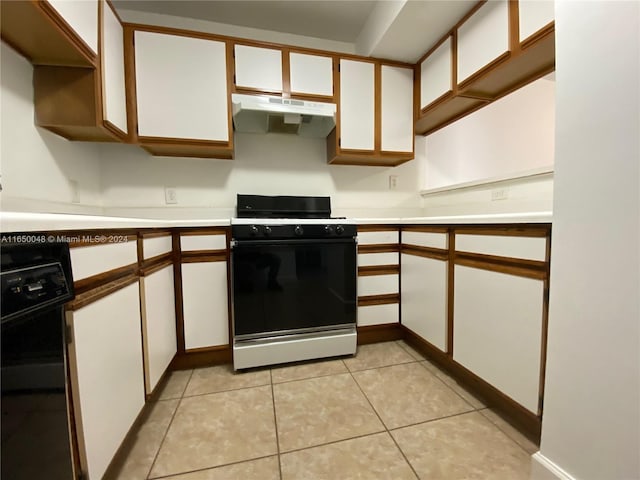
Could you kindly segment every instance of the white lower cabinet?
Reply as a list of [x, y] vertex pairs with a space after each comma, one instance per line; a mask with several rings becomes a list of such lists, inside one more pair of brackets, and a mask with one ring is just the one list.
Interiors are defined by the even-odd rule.
[[405, 254], [401, 254], [401, 275], [402, 293], [401, 297], [402, 313], [402, 324], [407, 328], [442, 351], [446, 351], [447, 339], [447, 268], [448, 262], [435, 259]]
[[187, 350], [191, 349], [225, 345], [229, 345], [227, 286], [227, 262], [216, 262], [182, 263], [182, 274], [183, 310], [185, 346]]
[[386, 324], [395, 323], [399, 323], [399, 304], [394, 304], [371, 305], [363, 306], [358, 306], [358, 313], [357, 326], [366, 326]]
[[544, 281], [456, 265], [455, 271], [454, 314], [454, 336], [453, 359], [535, 414], [538, 413], [544, 285]]
[[177, 352], [176, 333], [176, 322], [174, 296], [174, 284], [173, 265], [167, 265], [166, 267], [140, 279], [141, 308], [143, 332], [143, 344], [145, 363], [145, 385], [146, 393], [150, 394], [156, 386]]
[[81, 460], [89, 480], [100, 480], [105, 471], [143, 406], [145, 401], [143, 373], [139, 286], [136, 282], [75, 311], [67, 312], [67, 321], [72, 331], [72, 342], [69, 347], [69, 357], [74, 404]]

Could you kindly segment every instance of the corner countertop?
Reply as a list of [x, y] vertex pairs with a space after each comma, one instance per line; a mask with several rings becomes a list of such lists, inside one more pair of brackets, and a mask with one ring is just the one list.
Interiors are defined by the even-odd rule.
[[[187, 227], [207, 227], [228, 226], [232, 223], [230, 218], [214, 219], [216, 218], [188, 220], [158, 220], [139, 218], [113, 217], [70, 214], [59, 214], [16, 212], [0, 212], [0, 232], [11, 232], [106, 229], [131, 228], [164, 228]], [[464, 224], [502, 224], [525, 223], [552, 223], [552, 212], [531, 212], [525, 213], [491, 214], [451, 216], [414, 217], [348, 218], [356, 224], [387, 224], [391, 225], [406, 224], [439, 225]]]

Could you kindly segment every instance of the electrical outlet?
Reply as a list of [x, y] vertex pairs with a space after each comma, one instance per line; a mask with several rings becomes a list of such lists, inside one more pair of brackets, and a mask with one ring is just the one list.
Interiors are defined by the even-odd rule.
[[503, 200], [508, 199], [509, 195], [509, 189], [507, 188], [499, 188], [501, 189], [496, 189], [492, 190], [491, 195], [491, 199], [492, 201]]
[[176, 204], [178, 203], [177, 194], [177, 189], [174, 187], [165, 187], [165, 203], [168, 204]]
[[397, 186], [398, 176], [396, 175], [389, 175], [389, 190], [396, 190]]

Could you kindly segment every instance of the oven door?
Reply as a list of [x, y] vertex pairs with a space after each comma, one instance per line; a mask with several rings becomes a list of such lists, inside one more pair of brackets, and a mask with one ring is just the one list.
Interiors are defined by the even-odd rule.
[[237, 340], [257, 339], [289, 334], [321, 331], [345, 327], [355, 328], [357, 307], [356, 280], [356, 243], [354, 238], [325, 240], [258, 240], [236, 241], [232, 251], [233, 300], [234, 337]]

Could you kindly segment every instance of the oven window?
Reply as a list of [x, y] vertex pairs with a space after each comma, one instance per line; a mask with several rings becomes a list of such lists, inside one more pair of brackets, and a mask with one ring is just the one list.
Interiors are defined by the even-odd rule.
[[356, 324], [356, 242], [307, 243], [277, 243], [243, 246], [240, 241], [233, 251], [234, 332], [236, 337], [247, 335], [252, 337], [270, 333], [306, 329], [311, 330], [346, 324]]

